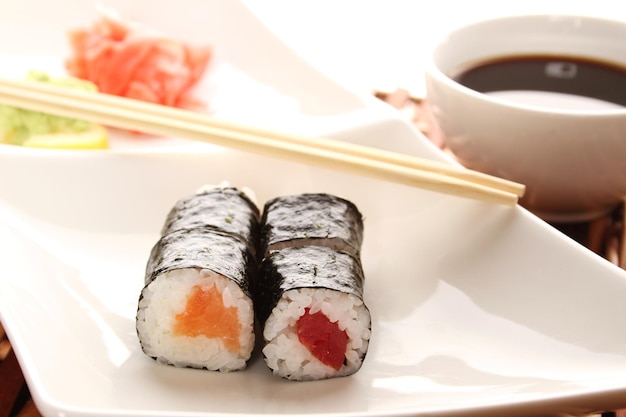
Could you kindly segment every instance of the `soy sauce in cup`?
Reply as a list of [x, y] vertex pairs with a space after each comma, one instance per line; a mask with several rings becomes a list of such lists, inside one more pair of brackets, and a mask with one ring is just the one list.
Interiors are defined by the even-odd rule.
[[451, 78], [468, 88], [517, 103], [564, 109], [606, 109], [626, 107], [626, 68], [617, 64], [581, 57], [540, 55], [517, 55], [500, 57], [483, 61], [473, 65], [458, 69], [451, 74]]
[[[526, 192], [520, 204], [543, 219], [553, 222], [587, 221], [607, 214], [623, 202], [626, 195], [626, 43], [626, 21], [580, 15], [550, 14], [504, 16], [469, 22], [444, 33], [434, 44], [424, 72], [429, 107], [438, 125], [444, 146], [466, 167], [525, 184]], [[539, 96], [540, 101], [519, 103], [515, 94], [522, 92], [525, 100]], [[552, 98], [565, 95], [565, 103], [552, 104]]]

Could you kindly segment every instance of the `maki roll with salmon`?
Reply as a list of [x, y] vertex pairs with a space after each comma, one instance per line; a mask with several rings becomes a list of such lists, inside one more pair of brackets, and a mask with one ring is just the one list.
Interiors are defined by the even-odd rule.
[[194, 194], [178, 200], [168, 214], [161, 231], [162, 236], [179, 229], [186, 229], [205, 226], [212, 226], [224, 232], [238, 237], [243, 241], [249, 243], [251, 250], [255, 251], [256, 242], [258, 241], [260, 212], [249, 191], [238, 189], [225, 184], [221, 186], [207, 186], [200, 189]]
[[348, 201], [328, 194], [304, 194], [295, 196], [280, 197], [266, 203], [262, 226], [262, 246], [266, 252], [260, 267], [255, 296], [256, 315], [263, 330], [263, 354], [265, 362], [274, 374], [287, 379], [300, 381], [315, 380], [352, 375], [360, 369], [368, 349], [371, 329], [370, 313], [363, 299], [364, 275], [359, 255], [363, 232], [362, 217], [356, 206]]
[[257, 268], [254, 245], [247, 239], [258, 232], [259, 214], [252, 202], [239, 191], [231, 188], [218, 187], [203, 191], [179, 201], [169, 214], [161, 237], [152, 249], [146, 266], [145, 283], [139, 298], [136, 322], [139, 340], [143, 351], [159, 363], [182, 367], [202, 368], [220, 371], [244, 370], [254, 348], [254, 312], [250, 285]]

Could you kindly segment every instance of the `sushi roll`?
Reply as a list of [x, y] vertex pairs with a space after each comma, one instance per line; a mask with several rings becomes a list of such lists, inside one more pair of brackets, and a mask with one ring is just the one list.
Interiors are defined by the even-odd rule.
[[301, 194], [277, 197], [266, 202], [263, 212], [261, 238], [261, 252], [266, 255], [269, 251], [286, 247], [316, 245], [331, 247], [339, 251], [343, 251], [358, 257], [363, 238], [363, 223], [362, 216], [355, 204], [345, 199], [330, 194], [320, 193]]
[[351, 255], [321, 246], [288, 247], [274, 252], [262, 262], [260, 273], [262, 277], [256, 299], [259, 319], [263, 326], [264, 349], [263, 354], [265, 362], [274, 374], [287, 379], [300, 381], [315, 380], [351, 375], [360, 369], [367, 351], [370, 335], [370, 313], [363, 301], [363, 272], [359, 261]]
[[[254, 234], [258, 227], [258, 211], [253, 210], [245, 199], [233, 204], [232, 198], [238, 194], [233, 190], [216, 189], [208, 193], [221, 194], [219, 205], [204, 192], [179, 201], [170, 213], [163, 229], [164, 233], [152, 249], [146, 266], [144, 287], [139, 297], [136, 322], [136, 328], [142, 351], [159, 363], [181, 367], [201, 368], [225, 372], [244, 369], [252, 353], [255, 343], [254, 327], [255, 319], [250, 285], [257, 270], [256, 258], [252, 249], [255, 245], [245, 238]], [[232, 220], [225, 220], [224, 213], [232, 214]], [[235, 230], [231, 229], [235, 224], [239, 225]]]
[[249, 243], [253, 252], [258, 240], [260, 212], [250, 193], [227, 185], [221, 186], [207, 186], [200, 189], [194, 194], [177, 201], [168, 214], [161, 231], [162, 236], [179, 229], [199, 227], [208, 225], [238, 237], [244, 241]]
[[[277, 231], [269, 239], [262, 233], [263, 246], [267, 249], [265, 258], [261, 262], [255, 296], [256, 313], [263, 332], [264, 345], [262, 350], [265, 362], [275, 375], [291, 380], [302, 381], [315, 380], [352, 375], [360, 369], [368, 349], [371, 330], [371, 317], [363, 298], [364, 275], [359, 256], [362, 237], [362, 218], [355, 206], [345, 200], [326, 194], [307, 194], [295, 196], [282, 197], [266, 203], [262, 232]], [[304, 230], [323, 231], [308, 235]], [[274, 216], [273, 210], [280, 210], [281, 216]], [[282, 203], [287, 201], [288, 211]], [[271, 238], [281, 235], [280, 239]]]

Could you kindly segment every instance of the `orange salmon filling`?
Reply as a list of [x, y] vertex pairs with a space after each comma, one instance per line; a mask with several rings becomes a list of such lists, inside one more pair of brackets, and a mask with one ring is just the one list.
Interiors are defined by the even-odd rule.
[[221, 294], [214, 285], [207, 290], [204, 289], [199, 286], [193, 286], [192, 293], [188, 296], [185, 310], [181, 313], [176, 315], [173, 329], [176, 334], [187, 336], [199, 336], [203, 335], [210, 338], [220, 338], [228, 350], [232, 352], [237, 352], [240, 348], [239, 335], [241, 331], [241, 325], [238, 316], [236, 307], [225, 307], [222, 298]]

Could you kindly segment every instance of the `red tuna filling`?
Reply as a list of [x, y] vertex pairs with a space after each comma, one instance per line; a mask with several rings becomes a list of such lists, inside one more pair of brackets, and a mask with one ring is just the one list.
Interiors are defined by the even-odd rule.
[[299, 340], [311, 353], [315, 357], [323, 363], [337, 370], [339, 370], [343, 364], [347, 347], [348, 337], [345, 331], [340, 330], [337, 322], [333, 323], [320, 311], [310, 315], [310, 309], [307, 308], [304, 315], [300, 317], [297, 323], [297, 332]]

